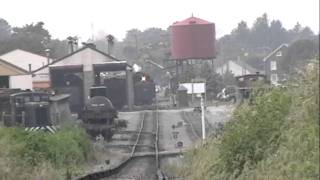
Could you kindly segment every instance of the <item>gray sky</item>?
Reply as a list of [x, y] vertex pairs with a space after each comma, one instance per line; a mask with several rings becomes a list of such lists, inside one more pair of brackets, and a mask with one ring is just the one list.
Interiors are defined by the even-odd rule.
[[43, 21], [46, 27], [54, 38], [64, 39], [70, 35], [76, 35], [81, 37], [80, 41], [85, 41], [91, 37], [92, 32], [98, 36], [107, 33], [113, 34], [116, 38], [121, 39], [125, 37], [126, 31], [133, 28], [137, 28], [141, 30], [151, 27], [157, 27], [165, 29], [173, 23], [190, 17], [192, 13], [197, 17], [216, 23], [217, 38], [230, 32], [242, 20], [246, 21], [250, 27], [256, 18], [266, 12], [270, 20], [275, 19], [280, 19], [286, 29], [291, 28], [298, 22], [304, 26], [309, 26], [315, 33], [319, 33], [319, 0], [193, 0], [122, 0], [0, 0], [1, 8], [0, 13], [0, 17], [5, 19], [13, 26], [20, 26], [34, 22]]

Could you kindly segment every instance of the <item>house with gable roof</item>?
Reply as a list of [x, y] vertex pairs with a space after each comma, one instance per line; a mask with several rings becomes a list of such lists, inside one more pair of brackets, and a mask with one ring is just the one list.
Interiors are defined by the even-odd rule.
[[[15, 49], [15, 50], [8, 52], [4, 54], [0, 55], [0, 59], [16, 67], [18, 67], [31, 74], [31, 72], [43, 67], [52, 61], [53, 60], [46, 57], [36, 54], [20, 49]], [[48, 83], [38, 78], [32, 78], [33, 88], [37, 89], [40, 88], [48, 88]]]
[[221, 65], [217, 67], [215, 71], [219, 74], [222, 75], [226, 73], [226, 72], [230, 72], [235, 76], [239, 76], [249, 74], [254, 74], [258, 72], [262, 72], [259, 70], [254, 68], [248, 64], [240, 60], [228, 60], [228, 61]]
[[288, 48], [288, 44], [282, 44], [276, 48], [270, 53], [265, 57], [263, 58], [264, 68], [265, 73], [272, 84], [279, 84], [277, 83], [285, 79], [285, 75], [281, 67], [281, 63], [280, 62], [282, 61], [283, 57], [286, 52]]
[[32, 89], [32, 78], [28, 71], [25, 70], [15, 65], [1, 59], [0, 60], [0, 88], [22, 89]]

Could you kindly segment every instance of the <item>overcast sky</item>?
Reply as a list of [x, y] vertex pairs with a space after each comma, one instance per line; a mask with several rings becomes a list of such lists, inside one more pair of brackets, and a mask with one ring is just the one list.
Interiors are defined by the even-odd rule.
[[137, 28], [141, 30], [151, 27], [158, 27], [164, 29], [170, 26], [173, 22], [182, 20], [190, 17], [192, 13], [197, 17], [210, 21], [215, 23], [218, 38], [228, 33], [242, 20], [246, 21], [250, 27], [256, 18], [266, 12], [270, 20], [275, 19], [280, 19], [286, 29], [292, 28], [298, 22], [304, 26], [309, 26], [315, 33], [319, 33], [319, 0], [193, 0], [122, 0], [0, 0], [1, 9], [0, 12], [0, 17], [8, 21], [11, 26], [20, 26], [34, 22], [43, 21], [46, 27], [54, 38], [64, 39], [68, 36], [81, 36], [80, 41], [85, 41], [89, 39], [92, 33], [97, 34], [104, 32], [112, 34], [119, 39], [124, 38], [126, 31], [133, 28]]

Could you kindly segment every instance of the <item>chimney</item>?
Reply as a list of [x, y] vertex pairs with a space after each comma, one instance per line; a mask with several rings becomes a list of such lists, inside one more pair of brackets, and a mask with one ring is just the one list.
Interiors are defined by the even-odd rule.
[[31, 65], [32, 64], [28, 64], [29, 70], [30, 74], [32, 70]]
[[111, 55], [113, 49], [114, 41], [114, 37], [110, 34], [106, 36], [107, 43], [108, 47], [107, 52], [108, 50], [107, 54]]
[[67, 38], [68, 42], [67, 40], [68, 46], [68, 53], [70, 54], [74, 52], [74, 46], [73, 48], [74, 42], [74, 38], [70, 36]]
[[45, 50], [47, 59], [47, 64], [50, 64], [50, 49], [47, 49]]
[[74, 37], [74, 50], [77, 51], [78, 49], [78, 37]]

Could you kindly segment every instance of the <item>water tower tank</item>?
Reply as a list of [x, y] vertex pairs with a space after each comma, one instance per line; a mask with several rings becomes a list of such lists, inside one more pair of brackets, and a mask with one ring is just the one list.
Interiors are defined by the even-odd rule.
[[171, 47], [172, 59], [176, 60], [193, 59], [211, 59], [215, 58], [216, 54], [215, 47], [215, 24], [195, 17], [191, 17], [183, 21], [174, 23], [171, 27], [172, 34], [171, 41]]

